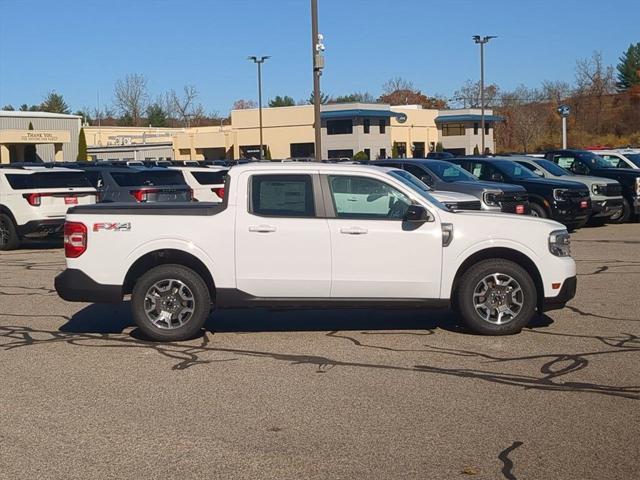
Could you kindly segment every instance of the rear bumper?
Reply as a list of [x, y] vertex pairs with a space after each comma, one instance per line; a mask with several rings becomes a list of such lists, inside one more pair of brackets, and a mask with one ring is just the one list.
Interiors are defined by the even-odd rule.
[[622, 198], [617, 199], [598, 201], [593, 201], [592, 204], [593, 217], [609, 217], [621, 211], [623, 208]]
[[566, 305], [566, 303], [575, 297], [577, 286], [577, 277], [573, 276], [565, 280], [558, 295], [555, 297], [545, 297], [542, 303], [542, 311], [547, 311], [561, 309]]
[[66, 269], [55, 277], [54, 285], [56, 291], [61, 298], [67, 301], [76, 302], [105, 303], [117, 303], [121, 301], [123, 297], [121, 285], [106, 285], [97, 283], [90, 277], [80, 270], [74, 269]]
[[36, 220], [30, 221], [22, 225], [17, 225], [17, 231], [19, 236], [38, 235], [62, 235], [65, 220], [63, 216], [62, 218], [56, 219]]

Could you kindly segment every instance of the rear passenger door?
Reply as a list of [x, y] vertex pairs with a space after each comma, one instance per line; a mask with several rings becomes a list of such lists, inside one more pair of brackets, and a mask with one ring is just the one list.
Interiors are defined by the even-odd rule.
[[324, 216], [324, 206], [320, 195], [319, 176], [308, 171], [304, 173], [289, 174], [246, 172], [239, 177], [239, 185], [248, 185], [248, 189], [237, 193], [236, 226], [236, 252], [235, 256], [237, 289], [258, 297], [296, 297], [319, 298], [329, 297], [331, 280], [330, 236], [327, 220]]

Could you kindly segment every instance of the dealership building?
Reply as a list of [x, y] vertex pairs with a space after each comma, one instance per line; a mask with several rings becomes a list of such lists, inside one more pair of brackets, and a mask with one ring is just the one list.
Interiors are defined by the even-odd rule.
[[[348, 103], [323, 105], [321, 112], [322, 158], [349, 158], [361, 151], [371, 159], [392, 157], [422, 158], [441, 142], [443, 150], [458, 154], [471, 154], [476, 146], [481, 145], [480, 111], [476, 109], [452, 110], [425, 109], [418, 105], [392, 106], [385, 104]], [[90, 160], [149, 160], [153, 159], [200, 160], [236, 159], [258, 157], [260, 146], [259, 109], [232, 110], [230, 124], [214, 126], [182, 128], [83, 126]], [[34, 112], [0, 112], [0, 162], [44, 160], [49, 161], [76, 160], [81, 119], [77, 116]], [[313, 104], [284, 107], [262, 108], [263, 142], [268, 155], [273, 159], [314, 156], [314, 117]], [[486, 133], [485, 144], [494, 152], [493, 125], [501, 119], [488, 110], [485, 115]]]

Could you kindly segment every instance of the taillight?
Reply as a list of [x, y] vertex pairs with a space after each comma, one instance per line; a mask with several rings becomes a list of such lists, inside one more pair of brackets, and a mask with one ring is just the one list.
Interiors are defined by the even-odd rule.
[[28, 194], [23, 194], [23, 196], [31, 206], [40, 206], [41, 204], [41, 197], [42, 195], [38, 193], [26, 193]]
[[146, 202], [148, 199], [148, 194], [151, 193], [156, 193], [160, 191], [161, 190], [155, 189], [143, 189], [141, 190], [136, 190], [130, 191], [130, 194], [139, 202]]
[[70, 222], [66, 221], [64, 227], [64, 240], [65, 258], [76, 258], [82, 255], [87, 250], [87, 228], [84, 224], [77, 222]]
[[223, 199], [225, 194], [225, 188], [223, 187], [219, 187], [217, 188], [213, 188], [212, 191], [214, 193], [220, 198]]
[[516, 214], [523, 214], [525, 213], [525, 209], [524, 205], [517, 205], [515, 209]]

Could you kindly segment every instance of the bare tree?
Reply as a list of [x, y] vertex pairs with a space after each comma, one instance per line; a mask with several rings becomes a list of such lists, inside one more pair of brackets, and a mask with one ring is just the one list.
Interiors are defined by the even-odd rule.
[[605, 66], [600, 52], [594, 52], [590, 58], [580, 59], [576, 62], [576, 90], [579, 96], [588, 97], [583, 114], [580, 118], [581, 121], [589, 123], [594, 122], [593, 127], [590, 124], [585, 126], [596, 133], [600, 133], [602, 125], [603, 103], [604, 97], [609, 94], [615, 92], [615, 87], [614, 70], [612, 66]]
[[388, 95], [394, 92], [404, 90], [414, 92], [415, 88], [412, 82], [407, 80], [400, 77], [396, 77], [390, 79], [384, 83], [382, 87], [383, 95]]
[[569, 83], [564, 81], [554, 81], [544, 80], [541, 88], [543, 97], [549, 101], [554, 102], [558, 105], [570, 97], [572, 93], [572, 89]]
[[[481, 100], [480, 83], [467, 80], [460, 89], [457, 90], [454, 94], [454, 100], [462, 104], [463, 108], [480, 108], [481, 104]], [[484, 96], [485, 108], [491, 107], [495, 106], [500, 93], [499, 87], [495, 84], [484, 85]]]
[[249, 109], [256, 108], [257, 106], [256, 102], [252, 100], [240, 99], [233, 103], [232, 109], [234, 110]]
[[141, 124], [142, 115], [146, 110], [148, 103], [147, 81], [143, 74], [127, 74], [124, 79], [120, 79], [116, 81], [114, 93], [114, 100], [115, 106], [127, 123], [137, 126]]
[[194, 85], [188, 85], [183, 87], [183, 92], [182, 96], [178, 95], [173, 89], [169, 93], [170, 101], [177, 116], [184, 127], [189, 127], [193, 119], [197, 118], [199, 122], [204, 116], [204, 109], [201, 104], [196, 104], [196, 100], [198, 97], [198, 92]]

